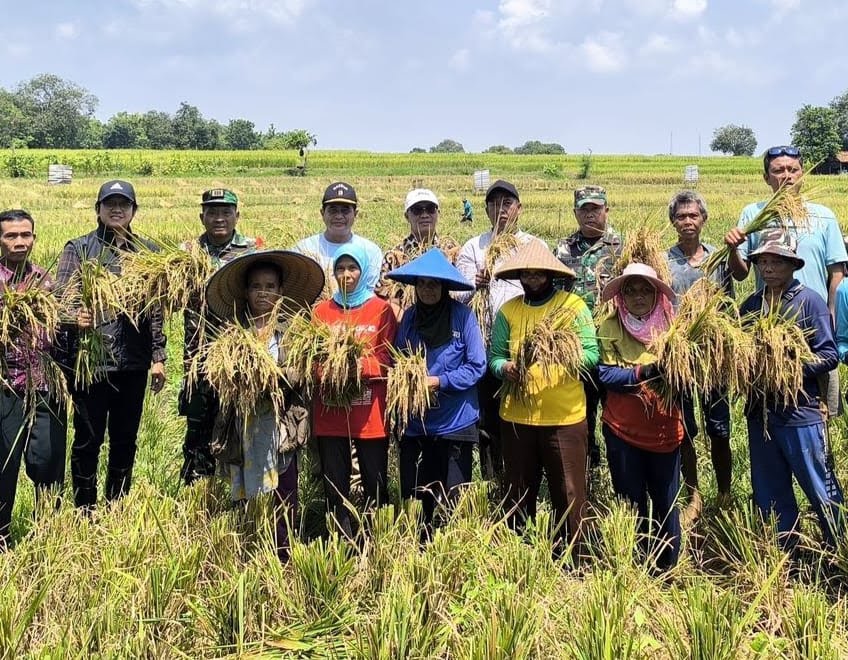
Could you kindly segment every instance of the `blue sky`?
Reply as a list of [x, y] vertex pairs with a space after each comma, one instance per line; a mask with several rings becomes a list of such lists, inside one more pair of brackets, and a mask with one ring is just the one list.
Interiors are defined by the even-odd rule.
[[529, 139], [559, 142], [568, 152], [697, 154], [706, 153], [714, 128], [730, 122], [753, 127], [761, 148], [787, 141], [796, 110], [804, 104], [823, 105], [848, 89], [848, 60], [844, 50], [848, 11], [847, 0], [446, 0], [378, 2], [374, 0], [58, 0], [27, 2], [4, 1], [4, 39], [0, 45], [0, 86], [7, 88], [40, 73], [51, 72], [80, 84], [99, 98], [97, 116], [103, 120], [119, 111], [176, 110], [182, 100], [197, 106], [207, 118], [248, 118], [264, 131], [272, 122], [278, 129], [305, 128], [318, 135], [319, 148], [406, 151], [415, 146], [429, 147], [446, 137], [460, 141], [468, 151], [479, 151], [493, 144], [519, 145]]

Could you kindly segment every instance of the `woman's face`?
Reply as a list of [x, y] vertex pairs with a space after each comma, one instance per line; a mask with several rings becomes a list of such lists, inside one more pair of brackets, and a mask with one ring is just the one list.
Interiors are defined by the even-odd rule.
[[334, 268], [334, 276], [338, 283], [339, 289], [345, 293], [350, 294], [355, 290], [361, 278], [361, 269], [357, 262], [352, 258], [348, 256], [342, 256], [336, 262]]
[[442, 299], [442, 282], [436, 279], [427, 277], [418, 277], [415, 285], [415, 289], [417, 300], [426, 305], [435, 305]]
[[547, 286], [550, 275], [545, 270], [525, 269], [520, 272], [519, 280], [526, 293], [533, 294], [538, 293], [543, 290]]
[[258, 317], [270, 313], [282, 294], [282, 286], [277, 271], [271, 268], [258, 268], [249, 274], [247, 285], [247, 303], [251, 316]]
[[656, 291], [653, 285], [647, 279], [640, 277], [631, 277], [626, 280], [621, 290], [627, 311], [638, 317], [643, 317], [648, 315], [654, 308], [656, 297]]

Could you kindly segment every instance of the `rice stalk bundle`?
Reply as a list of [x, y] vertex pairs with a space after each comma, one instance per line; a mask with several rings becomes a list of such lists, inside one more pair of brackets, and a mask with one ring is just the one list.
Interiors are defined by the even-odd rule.
[[[769, 228], [781, 228], [785, 230], [791, 225], [802, 225], [806, 223], [807, 211], [804, 201], [799, 192], [800, 184], [783, 185], [772, 195], [757, 215], [742, 229], [746, 236]], [[700, 266], [706, 275], [711, 274], [727, 261], [734, 248], [727, 245], [723, 245], [708, 256]]]
[[702, 277], [681, 297], [678, 311], [667, 330], [653, 339], [648, 348], [649, 352], [656, 356], [663, 378], [650, 385], [658, 394], [668, 410], [685, 395], [694, 391], [709, 394], [716, 391], [737, 394], [746, 391], [752, 372], [753, 348], [749, 336], [743, 329], [732, 301], [715, 283]]
[[392, 429], [397, 429], [398, 435], [403, 436], [410, 420], [416, 417], [422, 421], [431, 404], [431, 397], [427, 382], [428, 376], [425, 348], [423, 346], [414, 351], [409, 346], [404, 352], [393, 347], [391, 351], [393, 366], [388, 370], [387, 389], [386, 418]]
[[282, 341], [287, 350], [284, 366], [298, 375], [310, 396], [318, 389], [325, 405], [348, 408], [353, 400], [362, 394], [364, 387], [361, 375], [360, 359], [364, 354], [367, 341], [360, 339], [357, 335], [355, 326], [345, 323], [330, 325], [314, 317], [310, 311], [304, 310], [294, 315], [289, 322]]
[[493, 229], [491, 241], [486, 250], [485, 261], [485, 269], [489, 275], [493, 276], [495, 270], [500, 261], [509, 256], [521, 246], [517, 236], [519, 212], [517, 206], [509, 208], [507, 221], [499, 229], [497, 223]]
[[160, 242], [156, 251], [142, 246], [137, 252], [127, 252], [122, 255], [120, 285], [125, 307], [136, 321], [153, 306], [160, 305], [166, 317], [190, 308], [196, 312], [205, 307], [204, 294], [205, 284], [216, 268], [208, 254], [196, 240], [182, 245]]
[[481, 330], [485, 347], [488, 349], [491, 337], [491, 330], [494, 319], [491, 310], [489, 285], [482, 285], [476, 289], [469, 302], [469, 306], [474, 315], [478, 325]]
[[642, 222], [634, 232], [629, 232], [623, 244], [621, 253], [611, 269], [613, 278], [621, 275], [628, 264], [635, 263], [641, 263], [649, 266], [655, 270], [659, 279], [667, 283], [671, 283], [671, 275], [667, 257], [667, 252], [662, 240], [662, 232], [658, 231], [650, 222]]
[[560, 306], [550, 310], [527, 332], [521, 341], [514, 357], [519, 377], [517, 381], [503, 381], [503, 392], [518, 397], [528, 405], [534, 405], [533, 393], [528, 391], [530, 368], [535, 365], [539, 367], [544, 378], [550, 380], [562, 375], [571, 379], [578, 379], [583, 374], [585, 357], [581, 339], [576, 330], [577, 310], [570, 307]]
[[752, 361], [753, 375], [749, 390], [765, 398], [767, 402], [776, 403], [785, 407], [795, 407], [798, 403], [798, 395], [803, 389], [803, 370], [805, 365], [815, 363], [818, 359], [813, 353], [807, 341], [809, 335], [797, 325], [795, 316], [782, 314], [773, 307], [768, 313], [757, 317], [743, 319], [750, 334], [756, 351], [756, 359]]
[[125, 314], [132, 320], [131, 316], [127, 315], [117, 278], [101, 260], [87, 259], [80, 262], [80, 266], [60, 293], [60, 303], [63, 315], [75, 323], [78, 310], [82, 308], [89, 310], [93, 317], [93, 327], [81, 330], [79, 334], [74, 366], [75, 388], [86, 389], [96, 382], [106, 377], [106, 368], [112, 357], [109, 343], [99, 327], [115, 319], [120, 314]]
[[14, 344], [26, 348], [37, 350], [43, 345], [45, 339], [51, 343], [55, 338], [60, 320], [60, 306], [57, 298], [37, 281], [33, 281], [19, 289], [8, 286], [0, 286], [0, 346], [10, 346]]
[[216, 330], [215, 336], [202, 345], [192, 360], [189, 370], [189, 382], [196, 382], [200, 379], [206, 380], [217, 394], [223, 409], [233, 410], [241, 420], [246, 420], [253, 416], [262, 401], [271, 401], [276, 417], [281, 418], [284, 408], [284, 391], [280, 384], [285, 380], [285, 369], [267, 349], [270, 335], [276, 327], [272, 324], [260, 330], [229, 321]]

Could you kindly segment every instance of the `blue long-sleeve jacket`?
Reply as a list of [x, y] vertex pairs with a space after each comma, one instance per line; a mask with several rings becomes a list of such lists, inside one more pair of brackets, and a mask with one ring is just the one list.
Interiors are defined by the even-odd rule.
[[[453, 336], [447, 344], [433, 348], [428, 348], [426, 358], [428, 375], [439, 377], [439, 388], [436, 394], [436, 406], [429, 409], [423, 422], [417, 418], [409, 420], [406, 436], [421, 436], [446, 435], [463, 429], [479, 421], [479, 410], [477, 384], [486, 371], [486, 354], [480, 329], [470, 308], [451, 299], [451, 325]], [[414, 305], [404, 314], [395, 339], [396, 347], [404, 351], [409, 345], [414, 350], [424, 344], [414, 327], [416, 309]]]
[[[823, 421], [818, 401], [819, 394], [818, 377], [836, 368], [839, 360], [832, 325], [832, 320], [826, 303], [817, 292], [803, 285], [797, 280], [793, 280], [781, 297], [782, 313], [786, 316], [794, 316], [797, 324], [807, 335], [807, 344], [818, 360], [803, 366], [803, 391], [798, 392], [798, 406], [786, 408], [781, 403], [770, 401], [766, 403], [770, 422], [785, 426], [802, 426]], [[739, 310], [744, 320], [747, 315], [758, 316], [764, 314], [763, 299], [764, 289], [761, 288], [745, 300]], [[746, 415], [761, 414], [762, 399], [754, 394], [749, 397], [746, 407]]]

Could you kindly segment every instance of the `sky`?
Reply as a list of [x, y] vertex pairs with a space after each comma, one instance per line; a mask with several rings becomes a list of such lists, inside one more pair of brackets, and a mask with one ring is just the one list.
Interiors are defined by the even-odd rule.
[[761, 149], [787, 142], [796, 111], [804, 104], [824, 105], [848, 90], [848, 58], [843, 47], [848, 24], [848, 0], [170, 0], [0, 0], [5, 35], [0, 45], [0, 87], [10, 89], [40, 73], [53, 73], [84, 87], [99, 99], [96, 116], [104, 121], [117, 112], [176, 111], [183, 100], [198, 107], [204, 116], [224, 123], [235, 118], [251, 119], [259, 130], [304, 128], [317, 135], [319, 148], [406, 152], [415, 147], [428, 148], [446, 138], [460, 141], [467, 151], [480, 151], [492, 145], [519, 146], [529, 139], [560, 143], [569, 152], [707, 155], [714, 129], [731, 122], [753, 128]]

